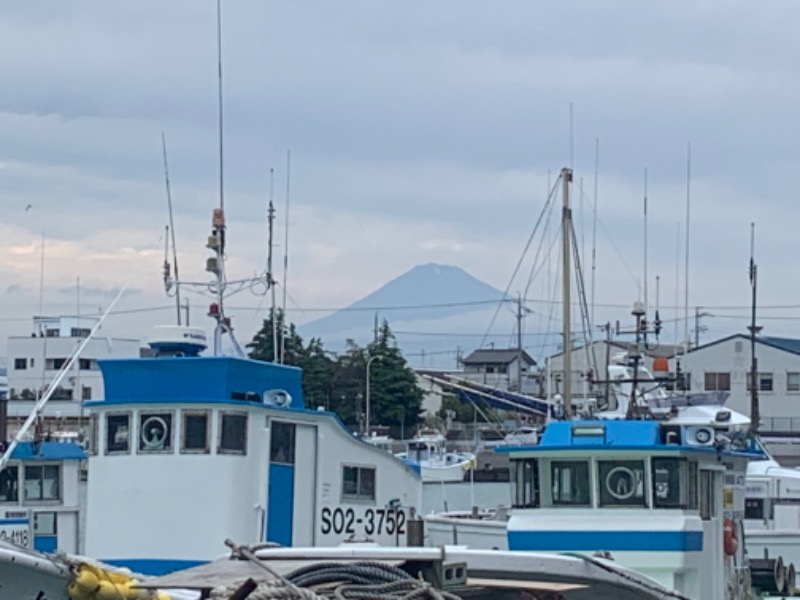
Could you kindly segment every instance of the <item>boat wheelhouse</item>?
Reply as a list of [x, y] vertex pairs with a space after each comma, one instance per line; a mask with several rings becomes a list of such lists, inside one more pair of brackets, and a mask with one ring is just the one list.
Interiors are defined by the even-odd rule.
[[57, 549], [75, 554], [80, 547], [81, 528], [80, 501], [87, 455], [78, 443], [41, 440], [22, 442], [15, 447], [5, 468], [0, 469], [0, 541], [7, 542], [45, 552], [52, 552]]
[[559, 421], [548, 424], [537, 446], [501, 449], [511, 456], [514, 507], [507, 525], [507, 542], [510, 550], [569, 552], [613, 557], [616, 562], [649, 576], [666, 587], [692, 598], [715, 599], [732, 598], [722, 592], [740, 586], [747, 572], [742, 531], [747, 463], [762, 455], [746, 441], [736, 445], [722, 443], [710, 427], [683, 426], [644, 420], [614, 421]]
[[347, 540], [369, 540], [388, 545], [405, 544], [406, 522], [421, 505], [422, 486], [419, 475], [397, 458], [353, 436], [333, 413], [304, 409], [299, 368], [227, 356], [204, 357], [189, 355], [100, 361], [107, 397], [91, 404], [97, 444], [89, 463], [86, 554], [142, 573], [162, 573], [213, 559], [224, 550], [223, 541], [228, 537], [250, 544], [269, 542], [286, 546], [333, 546]]

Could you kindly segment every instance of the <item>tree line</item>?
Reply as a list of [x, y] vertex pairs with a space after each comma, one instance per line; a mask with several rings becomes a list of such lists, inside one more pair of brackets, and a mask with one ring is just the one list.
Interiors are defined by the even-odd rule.
[[[306, 406], [313, 409], [319, 407], [336, 413], [343, 422], [355, 431], [365, 431], [366, 421], [367, 377], [369, 372], [370, 423], [372, 430], [377, 426], [386, 426], [397, 432], [415, 427], [420, 420], [423, 393], [416, 383], [416, 376], [397, 347], [396, 341], [386, 319], [378, 329], [375, 340], [363, 347], [348, 339], [343, 353], [327, 351], [319, 338], [311, 338], [306, 345], [293, 323], [286, 323], [282, 309], [277, 309], [264, 320], [261, 328], [247, 346], [250, 358], [271, 362], [275, 360], [274, 338], [277, 338], [277, 348], [283, 352], [282, 363], [302, 368], [302, 385]], [[273, 333], [273, 317], [277, 327], [277, 337]]]

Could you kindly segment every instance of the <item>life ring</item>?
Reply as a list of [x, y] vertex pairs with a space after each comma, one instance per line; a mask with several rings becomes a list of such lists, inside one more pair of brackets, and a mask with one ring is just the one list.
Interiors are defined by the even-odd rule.
[[726, 518], [723, 523], [723, 545], [724, 551], [727, 556], [734, 556], [738, 549], [738, 542], [736, 530], [736, 527], [732, 519]]
[[[630, 469], [623, 466], [617, 466], [610, 470], [606, 476], [605, 481], [605, 485], [608, 492], [611, 496], [618, 500], [628, 500], [636, 493], [636, 474]], [[618, 476], [615, 481], [612, 477], [616, 475]]]

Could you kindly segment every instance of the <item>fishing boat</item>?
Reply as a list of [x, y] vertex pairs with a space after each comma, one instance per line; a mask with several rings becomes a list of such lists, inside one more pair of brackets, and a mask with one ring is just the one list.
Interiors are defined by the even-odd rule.
[[414, 438], [406, 442], [406, 451], [395, 455], [396, 457], [420, 470], [423, 482], [428, 483], [436, 482], [441, 483], [463, 481], [466, 473], [475, 467], [475, 457], [474, 453], [450, 451], [446, 450], [446, 438], [437, 430], [423, 427]]

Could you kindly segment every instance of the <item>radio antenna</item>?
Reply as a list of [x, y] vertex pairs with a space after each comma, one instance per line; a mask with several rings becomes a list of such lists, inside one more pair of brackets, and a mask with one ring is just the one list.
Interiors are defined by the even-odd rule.
[[[162, 143], [165, 178], [169, 217], [169, 230], [173, 254], [174, 276], [176, 291], [177, 325], [181, 326], [181, 310], [180, 283], [174, 223], [171, 193], [165, 136], [162, 131]], [[167, 261], [167, 254], [165, 251], [165, 285], [169, 274], [169, 267]], [[164, 243], [168, 243], [167, 238]]]

